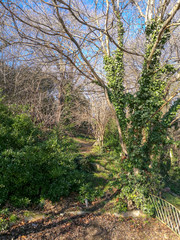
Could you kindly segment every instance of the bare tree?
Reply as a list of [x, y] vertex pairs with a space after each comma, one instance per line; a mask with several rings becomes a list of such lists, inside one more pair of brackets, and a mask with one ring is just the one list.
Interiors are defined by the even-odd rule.
[[[8, 0], [4, 1], [0, 1], [4, 20], [2, 27], [3, 32], [8, 32], [8, 38], [3, 37], [3, 44], [7, 45], [10, 44], [14, 45], [23, 44], [27, 49], [34, 49], [39, 48], [48, 61], [55, 62], [59, 61], [62, 57], [69, 62], [72, 66], [76, 68], [80, 74], [93, 83], [96, 83], [103, 88], [107, 102], [116, 118], [120, 139], [121, 146], [124, 153], [127, 153], [126, 147], [123, 141], [122, 134], [122, 130], [118, 120], [113, 106], [109, 98], [108, 91], [109, 91], [103, 69], [103, 55], [111, 55], [115, 48], [122, 50], [127, 55], [126, 62], [131, 54], [131, 66], [127, 67], [135, 72], [137, 68], [136, 76], [128, 84], [136, 83], [141, 71], [144, 54], [143, 49], [135, 49], [135, 44], [131, 45], [132, 39], [142, 39], [144, 32], [144, 26], [153, 19], [157, 20], [160, 19], [163, 23], [159, 31], [157, 39], [154, 44], [147, 60], [150, 65], [154, 53], [158, 44], [161, 39], [165, 29], [169, 28], [173, 31], [180, 24], [176, 19], [176, 14], [180, 7], [180, 1], [163, 1], [147, 0], [138, 1], [136, 0], [120, 2], [119, 0], [111, 0], [93, 1], [91, 5], [82, 0], [78, 1], [48, 0], [50, 1], [40, 0], [36, 1], [32, 0], [22, 0], [20, 5], [16, 0]], [[124, 23], [124, 27], [126, 31], [124, 48], [119, 45], [117, 39], [117, 24], [120, 18]], [[140, 64], [134, 68], [133, 66], [136, 61]], [[145, 38], [141, 45], [145, 46]], [[128, 73], [126, 78], [128, 81]], [[128, 40], [130, 37], [131, 41]]]
[[96, 144], [100, 146], [101, 147], [103, 147], [105, 130], [107, 124], [112, 117], [112, 112], [108, 105], [104, 95], [96, 94], [97, 95], [93, 97], [90, 102], [92, 102], [91, 103], [90, 122], [92, 126], [93, 132], [94, 135], [96, 140]]
[[88, 106], [88, 102], [83, 93], [82, 87], [77, 85], [79, 77], [71, 66], [70, 68], [64, 61], [64, 69], [61, 62], [61, 69], [59, 69], [59, 64], [56, 68], [48, 64], [39, 65], [37, 62], [31, 63], [17, 61], [18, 56], [14, 57], [11, 55], [4, 56], [2, 53], [0, 64], [0, 86], [5, 103], [10, 105], [12, 104], [27, 105], [34, 121], [38, 123], [43, 123], [44, 126], [48, 127], [56, 125], [61, 123], [61, 127], [67, 123], [67, 118], [77, 128], [84, 120], [82, 116], [87, 112]]

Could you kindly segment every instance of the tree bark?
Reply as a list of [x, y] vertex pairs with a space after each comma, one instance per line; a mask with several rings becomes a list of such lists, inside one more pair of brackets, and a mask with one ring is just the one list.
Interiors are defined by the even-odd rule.
[[108, 91], [106, 87], [105, 90], [105, 96], [108, 104], [110, 108], [111, 109], [115, 119], [118, 130], [119, 137], [120, 143], [122, 149], [123, 155], [128, 155], [127, 150], [126, 144], [124, 143], [122, 133], [121, 126], [120, 126], [118, 118], [114, 107], [109, 98]]

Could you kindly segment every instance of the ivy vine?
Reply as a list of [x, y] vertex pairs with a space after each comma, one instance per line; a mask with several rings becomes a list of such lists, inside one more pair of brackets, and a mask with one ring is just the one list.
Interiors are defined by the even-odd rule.
[[[180, 100], [178, 100], [172, 105], [167, 113], [163, 116], [162, 111], [158, 111], [164, 103], [165, 93], [165, 89], [167, 85], [167, 81], [163, 74], [170, 75], [174, 73], [175, 69], [172, 65], [168, 64], [161, 66], [160, 58], [162, 51], [170, 37], [170, 30], [166, 29], [158, 44], [150, 62], [147, 60], [157, 39], [160, 28], [161, 29], [163, 22], [153, 20], [147, 24], [145, 32], [146, 36], [146, 45], [144, 61], [141, 76], [138, 82], [139, 88], [135, 95], [129, 93], [125, 93], [124, 82], [124, 73], [123, 52], [118, 48], [112, 56], [104, 56], [104, 66], [106, 73], [108, 84], [110, 99], [114, 106], [123, 134], [123, 139], [127, 147], [128, 155], [126, 158], [120, 160], [115, 172], [118, 170], [118, 179], [114, 182], [121, 190], [121, 200], [127, 203], [131, 200], [137, 208], [138, 207], [150, 212], [150, 208], [146, 200], [150, 192], [157, 194], [162, 189], [164, 176], [169, 170], [167, 162], [170, 160], [164, 157], [164, 151], [168, 151], [168, 147], [170, 143], [168, 139], [168, 129], [180, 106]], [[118, 42], [120, 47], [123, 47], [123, 40], [124, 32], [123, 25], [120, 19], [118, 21]]]

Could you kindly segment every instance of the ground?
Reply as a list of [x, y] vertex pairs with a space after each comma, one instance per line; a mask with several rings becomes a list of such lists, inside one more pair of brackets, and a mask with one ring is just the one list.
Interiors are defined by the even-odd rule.
[[[43, 239], [52, 240], [134, 240], [179, 240], [178, 236], [172, 232], [169, 228], [154, 218], [120, 218], [107, 212], [103, 213], [101, 212], [101, 208], [97, 208], [98, 202], [95, 206], [94, 211], [86, 212], [85, 207], [74, 200], [70, 198], [66, 199], [61, 199], [60, 203], [53, 205], [47, 201], [42, 212], [36, 216], [25, 218], [20, 222], [11, 227], [9, 231], [0, 235], [0, 240], [12, 240], [16, 239], [21, 240], [39, 240]], [[19, 215], [23, 215], [20, 211]]]
[[[134, 218], [120, 218], [111, 211], [114, 197], [117, 193], [115, 192], [111, 194], [106, 194], [93, 202], [89, 203], [88, 207], [83, 203], [79, 202], [77, 195], [72, 193], [70, 197], [66, 198], [60, 198], [59, 202], [54, 204], [46, 200], [43, 207], [42, 206], [36, 207], [26, 210], [12, 209], [12, 213], [18, 217], [18, 221], [10, 227], [8, 231], [1, 232], [0, 236], [0, 240], [12, 240], [16, 239], [21, 240], [39, 240], [43, 239], [52, 240], [124, 240], [176, 240], [180, 238], [166, 226], [157, 219], [148, 217]], [[81, 152], [85, 157], [91, 151], [93, 143], [85, 140], [77, 140], [80, 145]]]

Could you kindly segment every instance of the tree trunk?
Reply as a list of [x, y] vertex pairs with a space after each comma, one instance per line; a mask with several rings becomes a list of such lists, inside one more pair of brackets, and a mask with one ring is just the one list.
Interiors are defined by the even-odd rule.
[[113, 114], [115, 118], [116, 124], [118, 129], [119, 137], [120, 144], [122, 149], [123, 155], [128, 155], [127, 150], [127, 148], [123, 140], [121, 127], [120, 126], [119, 121], [117, 117], [116, 112], [113, 105], [110, 100], [109, 98], [108, 91], [109, 90], [105, 89], [105, 95], [107, 102], [109, 106], [112, 111]]

